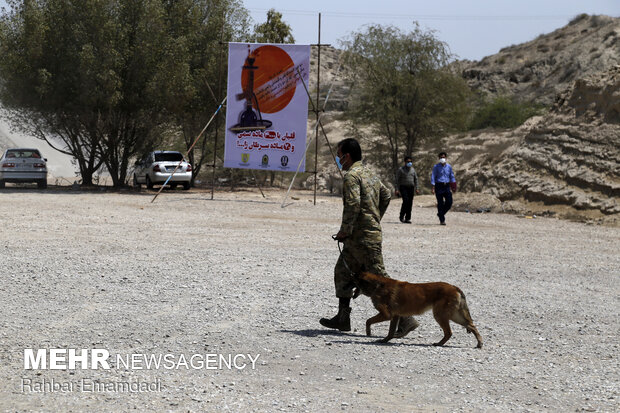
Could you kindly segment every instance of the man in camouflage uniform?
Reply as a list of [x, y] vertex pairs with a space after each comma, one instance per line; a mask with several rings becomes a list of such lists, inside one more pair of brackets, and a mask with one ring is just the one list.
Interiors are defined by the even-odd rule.
[[[350, 331], [350, 302], [353, 292], [352, 273], [366, 271], [387, 277], [382, 256], [382, 234], [380, 221], [387, 209], [391, 198], [389, 191], [375, 174], [362, 164], [361, 148], [355, 139], [350, 138], [339, 142], [337, 149], [337, 162], [342, 169], [346, 171], [343, 182], [343, 211], [341, 227], [335, 238], [345, 244], [335, 267], [334, 276], [336, 295], [339, 299], [339, 310], [337, 315], [331, 319], [323, 318], [319, 321], [323, 326], [344, 331]], [[395, 337], [403, 337], [419, 325], [411, 316], [400, 320], [399, 327]]]

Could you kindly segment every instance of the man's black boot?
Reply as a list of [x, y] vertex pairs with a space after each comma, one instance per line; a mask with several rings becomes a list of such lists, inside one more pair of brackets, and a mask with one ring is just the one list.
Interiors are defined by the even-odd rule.
[[328, 328], [337, 329], [340, 331], [351, 331], [350, 320], [351, 307], [349, 307], [350, 298], [340, 298], [339, 309], [338, 314], [331, 319], [323, 318], [320, 319], [320, 324]]
[[351, 331], [350, 321], [350, 317], [351, 307], [345, 308], [340, 308], [338, 314], [331, 319], [323, 318], [320, 319], [320, 324], [328, 328], [337, 329], [340, 331]]

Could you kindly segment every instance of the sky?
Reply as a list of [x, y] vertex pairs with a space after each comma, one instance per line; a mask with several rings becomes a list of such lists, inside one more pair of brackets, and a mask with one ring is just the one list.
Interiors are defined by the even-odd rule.
[[460, 59], [479, 60], [488, 55], [494, 54], [504, 47], [529, 41], [544, 33], [549, 33], [567, 24], [572, 18], [581, 13], [609, 15], [620, 18], [620, 0], [409, 0], [317, 0], [306, 2], [286, 0], [243, 0], [253, 20], [258, 23], [265, 22], [267, 9], [273, 8], [282, 13], [284, 20], [291, 26], [297, 44], [318, 44], [318, 14], [321, 13], [321, 43], [338, 47], [338, 40], [368, 24], [394, 25], [405, 31], [413, 29], [413, 21], [417, 21], [424, 30], [434, 30], [437, 38], [447, 43], [452, 53]]
[[[488, 55], [495, 54], [502, 48], [532, 40], [541, 34], [548, 33], [567, 24], [572, 18], [581, 13], [609, 15], [620, 18], [620, 0], [408, 0], [317, 0], [306, 2], [286, 0], [242, 0], [255, 23], [265, 22], [267, 9], [273, 8], [282, 13], [284, 20], [291, 26], [297, 44], [318, 44], [318, 16], [321, 12], [321, 43], [339, 47], [339, 40], [369, 24], [395, 25], [405, 31], [412, 30], [412, 21], [418, 21], [424, 30], [435, 30], [437, 38], [447, 43], [454, 55], [460, 59], [479, 60]], [[6, 6], [5, 0], [0, 0], [0, 6]]]

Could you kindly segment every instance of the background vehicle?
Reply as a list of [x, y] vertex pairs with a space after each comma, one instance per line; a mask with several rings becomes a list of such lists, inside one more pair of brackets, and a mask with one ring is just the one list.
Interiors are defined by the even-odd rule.
[[184, 160], [183, 156], [180, 152], [174, 151], [155, 151], [148, 154], [135, 164], [135, 169], [133, 177], [133, 182], [134, 186], [139, 188], [141, 184], [145, 184], [151, 190], [155, 184], [163, 184], [170, 176], [181, 160], [181, 164], [168, 183], [173, 189], [179, 184], [183, 184], [183, 189], [189, 190], [192, 176], [192, 168], [190, 164]]
[[6, 182], [15, 183], [29, 183], [33, 182], [37, 183], [38, 188], [43, 189], [47, 187], [47, 167], [46, 165], [47, 159], [43, 158], [37, 149], [23, 148], [16, 148], [14, 149], [7, 149], [0, 160], [0, 188], [4, 188]]

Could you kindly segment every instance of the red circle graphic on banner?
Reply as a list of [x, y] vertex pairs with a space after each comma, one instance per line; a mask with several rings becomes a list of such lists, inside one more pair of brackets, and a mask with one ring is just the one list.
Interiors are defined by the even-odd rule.
[[[241, 83], [244, 91], [250, 91], [257, 98], [252, 102], [254, 106], [258, 100], [258, 108], [261, 113], [273, 113], [278, 112], [286, 107], [295, 94], [297, 74], [294, 69], [294, 62], [286, 52], [277, 46], [267, 45], [259, 47], [250, 53], [245, 62], [241, 77]], [[252, 66], [250, 63], [250, 59], [254, 59]]]

